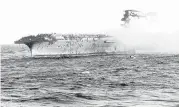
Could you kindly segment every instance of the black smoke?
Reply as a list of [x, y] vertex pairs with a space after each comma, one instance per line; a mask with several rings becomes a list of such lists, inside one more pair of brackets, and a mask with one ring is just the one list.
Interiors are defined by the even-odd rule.
[[125, 23], [122, 25], [126, 25], [129, 24], [132, 17], [138, 17], [136, 18], [144, 17], [146, 17], [139, 14], [142, 12], [135, 10], [126, 10], [123, 12], [125, 12], [123, 16], [123, 18], [121, 18], [121, 22], [122, 21]]

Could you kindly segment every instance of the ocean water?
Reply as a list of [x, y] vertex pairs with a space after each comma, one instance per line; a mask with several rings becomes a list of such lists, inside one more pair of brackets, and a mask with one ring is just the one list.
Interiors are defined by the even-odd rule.
[[132, 58], [128, 55], [95, 56], [90, 57], [68, 58], [62, 58], [54, 59], [47, 58], [39, 59], [31, 58], [28, 48], [22, 45], [3, 45], [1, 48], [1, 107], [179, 107], [179, 55], [145, 54], [136, 54], [134, 58]]

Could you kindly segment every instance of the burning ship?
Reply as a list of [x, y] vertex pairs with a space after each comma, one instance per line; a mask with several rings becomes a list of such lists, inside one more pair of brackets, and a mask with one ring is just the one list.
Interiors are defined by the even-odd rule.
[[82, 56], [101, 55], [105, 55], [124, 54], [134, 54], [136, 50], [132, 49], [128, 49], [128, 50], [122, 46], [121, 45], [119, 41], [118, 41], [113, 37], [108, 35], [102, 34], [59, 34], [53, 33], [51, 34], [41, 34], [35, 35], [37, 36], [32, 35], [25, 37], [22, 38], [16, 41], [15, 40], [15, 44], [24, 44], [28, 46], [31, 52], [31, 56], [36, 57], [69, 57]]
[[[126, 48], [124, 44], [121, 43], [114, 37], [103, 34], [59, 34], [53, 33], [51, 34], [39, 34], [35, 36], [33, 35], [21, 38], [20, 40], [15, 41], [15, 44], [24, 44], [28, 46], [31, 52], [31, 56], [38, 57], [50, 56], [50, 57], [54, 56], [63, 57], [84, 56], [97, 55], [126, 54], [134, 54], [136, 50], [132, 49]], [[136, 10], [124, 10], [124, 13], [122, 18], [121, 19], [122, 22], [125, 22], [120, 26], [128, 28], [130, 26], [128, 26], [130, 22], [133, 18], [141, 19], [139, 18], [146, 18], [146, 19], [150, 17], [156, 16], [155, 12], [144, 13], [140, 11]]]
[[[124, 44], [121, 43], [114, 37], [103, 34], [59, 34], [53, 33], [51, 34], [39, 34], [35, 36], [33, 35], [27, 36], [15, 41], [15, 44], [24, 44], [28, 46], [31, 52], [31, 56], [38, 57], [43, 57], [48, 56], [53, 57], [51, 56], [60, 57], [66, 57], [81, 56], [100, 55], [105, 55], [124, 54], [134, 54], [136, 50], [132, 49], [126, 48]], [[140, 11], [136, 10], [124, 10], [124, 13], [122, 18], [121, 19], [122, 22], [125, 22], [120, 26], [128, 28], [130, 26], [128, 26], [130, 22], [133, 18], [141, 19], [139, 18], [146, 18], [156, 16], [155, 12], [144, 13]]]

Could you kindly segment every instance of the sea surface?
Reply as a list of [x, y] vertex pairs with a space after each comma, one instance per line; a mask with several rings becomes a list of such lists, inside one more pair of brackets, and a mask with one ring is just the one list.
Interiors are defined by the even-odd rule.
[[179, 55], [165, 54], [136, 54], [133, 58], [128, 55], [95, 56], [88, 57], [68, 58], [37, 58], [37, 59], [30, 57], [30, 53], [28, 48], [22, 45], [2, 45], [1, 48], [1, 107], [179, 107]]

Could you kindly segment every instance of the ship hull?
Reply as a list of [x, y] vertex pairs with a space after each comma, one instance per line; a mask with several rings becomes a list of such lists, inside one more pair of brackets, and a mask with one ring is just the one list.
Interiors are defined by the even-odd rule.
[[58, 40], [55, 42], [54, 43], [44, 42], [35, 43], [32, 48], [32, 55], [35, 57], [71, 57], [88, 56], [107, 55], [121, 54], [130, 53], [134, 53], [131, 51], [122, 49], [122, 46], [117, 41], [113, 40], [109, 40], [109, 38], [84, 38], [80, 40], [77, 39], [73, 40]]

